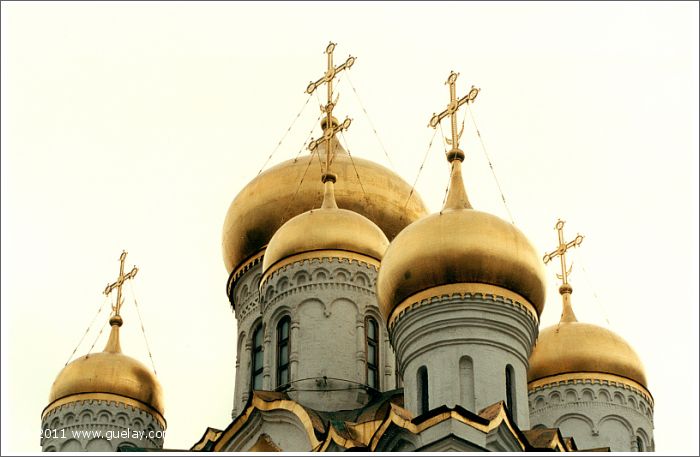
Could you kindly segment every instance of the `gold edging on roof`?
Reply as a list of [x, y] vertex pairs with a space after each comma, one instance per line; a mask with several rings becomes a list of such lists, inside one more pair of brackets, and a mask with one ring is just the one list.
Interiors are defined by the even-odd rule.
[[208, 427], [203, 435], [198, 442], [193, 445], [190, 450], [193, 451], [201, 451], [205, 447], [208, 442], [212, 441], [216, 441], [221, 435], [222, 431], [211, 427]]
[[251, 403], [243, 413], [235, 419], [231, 425], [224, 430], [215, 444], [212, 450], [216, 452], [221, 451], [225, 445], [247, 422], [249, 418], [256, 409], [262, 411], [269, 411], [277, 409], [281, 409], [289, 411], [297, 416], [306, 430], [312, 449], [317, 447], [322, 443], [316, 438], [311, 419], [306, 410], [298, 403], [292, 400], [279, 399], [270, 401], [266, 401], [254, 394]]
[[[469, 419], [454, 411], [446, 411], [434, 416], [430, 417], [419, 424], [415, 424], [410, 420], [403, 417], [399, 414], [396, 405], [391, 404], [391, 410], [387, 418], [378, 429], [369, 444], [370, 450], [374, 452], [383, 435], [392, 423], [413, 433], [417, 434], [448, 419], [453, 419], [471, 427], [484, 433], [489, 433], [504, 422], [524, 452], [527, 444], [523, 442], [511, 423], [501, 403], [498, 414], [485, 425]], [[402, 407], [401, 410], [405, 411]]]
[[398, 306], [394, 308], [388, 320], [387, 326], [391, 328], [398, 316], [406, 310], [420, 307], [425, 304], [428, 305], [433, 298], [437, 299], [447, 295], [451, 297], [456, 294], [462, 296], [466, 294], [482, 294], [486, 299], [488, 295], [493, 295], [493, 298], [500, 297], [500, 298], [512, 300], [513, 304], [517, 303], [523, 306], [530, 316], [534, 318], [535, 322], [539, 323], [536, 310], [525, 298], [518, 294], [509, 290], [495, 285], [476, 283], [453, 283], [430, 288], [413, 295], [405, 300]]

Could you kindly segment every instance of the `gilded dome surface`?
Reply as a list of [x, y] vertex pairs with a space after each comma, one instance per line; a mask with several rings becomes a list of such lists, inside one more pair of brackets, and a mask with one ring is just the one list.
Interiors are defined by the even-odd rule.
[[461, 173], [461, 163], [464, 157], [460, 150], [454, 149], [451, 158], [452, 170], [450, 187], [445, 206], [442, 211], [415, 222], [402, 231], [389, 246], [382, 262], [377, 281], [377, 293], [380, 307], [386, 318], [390, 318], [391, 312], [406, 299], [424, 290], [439, 286], [460, 283], [478, 283], [499, 286], [521, 295], [535, 308], [538, 315], [543, 311], [546, 287], [544, 266], [537, 252], [522, 232], [513, 225], [493, 215], [472, 209], [465, 191]]
[[642, 362], [632, 347], [622, 337], [607, 329], [591, 324], [574, 321], [569, 322], [561, 322], [557, 325], [546, 328], [540, 332], [538, 340], [530, 357], [530, 366], [528, 372], [528, 383], [547, 377], [568, 373], [590, 372], [616, 375], [633, 380], [646, 388], [647, 382]]
[[[388, 239], [380, 228], [367, 218], [355, 212], [335, 206], [328, 208], [324, 199], [324, 207], [306, 212], [295, 217], [286, 222], [274, 235], [270, 241], [263, 259], [263, 276], [274, 265], [288, 257], [303, 253], [328, 250], [350, 252], [373, 258], [380, 262], [389, 243]], [[326, 187], [333, 186], [329, 182]]]
[[390, 245], [382, 262], [377, 282], [379, 305], [387, 319], [395, 307], [414, 294], [436, 286], [458, 283], [481, 283], [499, 286], [517, 293], [529, 301], [540, 315], [543, 310], [545, 296], [545, 280], [544, 267], [538, 254], [522, 232], [514, 226], [493, 215], [471, 209], [445, 210], [414, 223], [401, 232]]
[[118, 327], [114, 326], [107, 346], [103, 352], [89, 354], [75, 360], [63, 368], [53, 383], [49, 398], [49, 407], [54, 402], [63, 398], [79, 394], [111, 394], [136, 400], [158, 411], [162, 416], [164, 412], [163, 395], [161, 385], [153, 372], [137, 360], [125, 355], [120, 351], [118, 337]]
[[[230, 205], [224, 222], [222, 244], [225, 265], [229, 274], [243, 262], [264, 248], [278, 229], [287, 221], [295, 216], [320, 206], [323, 198], [323, 187], [318, 183], [322, 173], [321, 162], [325, 161], [325, 145], [320, 145], [320, 157], [316, 154], [286, 161], [262, 173], [243, 188]], [[334, 173], [338, 175], [338, 181], [335, 187], [335, 197], [339, 207], [365, 216], [382, 230], [388, 239], [393, 239], [405, 226], [427, 214], [426, 206], [415, 192], [411, 193], [411, 186], [390, 170], [372, 161], [349, 156], [337, 142], [332, 168]]]

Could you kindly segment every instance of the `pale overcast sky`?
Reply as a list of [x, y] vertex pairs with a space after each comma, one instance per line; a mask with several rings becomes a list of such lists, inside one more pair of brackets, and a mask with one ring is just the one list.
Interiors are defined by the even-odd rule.
[[[231, 199], [254, 177], [306, 101], [305, 87], [325, 72], [324, 50], [330, 39], [337, 43], [336, 61], [358, 57], [349, 75], [372, 122], [368, 121], [346, 76], [340, 79], [337, 116], [354, 118], [345, 138], [352, 154], [387, 165], [412, 184], [434, 132], [426, 126], [431, 115], [445, 107], [449, 94], [444, 82], [451, 69], [460, 72], [457, 92], [464, 95], [472, 84], [483, 89], [471, 110], [516, 224], [542, 253], [556, 248], [556, 218], [565, 218], [567, 239], [584, 233], [584, 244], [571, 253], [573, 302], [579, 320], [608, 326], [627, 340], [642, 357], [655, 403], [655, 441], [659, 452], [698, 453], [698, 3], [379, 3], [218, 3], [204, 4], [137, 3], [69, 4], [2, 3], [2, 451], [39, 451], [40, 416], [53, 382], [103, 301], [103, 287], [116, 278], [120, 251], [128, 249], [127, 269], [135, 264], [141, 269], [126, 295], [122, 346], [126, 353], [150, 364], [133, 301], [135, 293], [166, 400], [167, 448], [189, 448], [209, 426], [224, 428], [231, 422], [236, 324], [225, 293], [226, 274], [221, 255], [221, 228]], [[509, 219], [471, 120], [467, 119], [463, 142], [466, 186], [473, 206]], [[439, 210], [449, 175], [439, 138], [430, 152], [416, 188], [432, 212]], [[296, 156], [319, 113], [314, 96], [267, 167]], [[557, 322], [561, 308], [553, 264], [542, 327]], [[109, 315], [106, 306], [75, 355], [86, 354]], [[104, 331], [94, 348], [101, 351], [107, 338]]]

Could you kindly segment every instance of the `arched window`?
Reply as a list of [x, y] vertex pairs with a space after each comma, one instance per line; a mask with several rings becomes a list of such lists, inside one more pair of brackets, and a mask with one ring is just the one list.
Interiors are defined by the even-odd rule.
[[474, 377], [474, 367], [472, 358], [468, 356], [462, 356], [459, 361], [459, 372], [460, 394], [460, 400], [461, 406], [470, 411], [474, 412], [476, 408], [475, 405]]
[[277, 369], [276, 373], [277, 379], [277, 387], [285, 385], [289, 382], [290, 375], [289, 370], [290, 333], [290, 320], [289, 316], [285, 316], [278, 322], [277, 329]]
[[417, 375], [418, 399], [418, 414], [421, 415], [427, 413], [429, 410], [428, 378], [427, 368], [425, 366], [421, 366], [418, 370]]
[[366, 320], [365, 326], [366, 340], [367, 379], [368, 386], [379, 390], [379, 357], [378, 344], [379, 338], [377, 322], [371, 317]]
[[516, 407], [516, 402], [515, 404], [516, 397], [514, 381], [514, 370], [512, 366], [508, 364], [505, 369], [506, 389], [506, 405], [514, 421], [517, 416]]
[[637, 451], [642, 452], [644, 452], [644, 444], [642, 438], [638, 436], [636, 439], [637, 447]]
[[251, 371], [251, 390], [258, 390], [262, 389], [263, 373], [263, 328], [261, 324], [259, 324], [253, 333], [252, 344]]

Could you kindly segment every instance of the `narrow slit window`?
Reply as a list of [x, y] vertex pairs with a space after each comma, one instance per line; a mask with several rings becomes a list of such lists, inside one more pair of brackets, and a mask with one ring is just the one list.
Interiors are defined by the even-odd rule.
[[377, 322], [372, 318], [368, 318], [365, 325], [366, 337], [366, 349], [367, 371], [367, 382], [368, 386], [375, 389], [379, 389], [379, 373], [378, 328]]
[[511, 365], [507, 365], [505, 370], [506, 390], [506, 405], [514, 421], [517, 416], [515, 399], [516, 399], [515, 387], [514, 382], [514, 370]]
[[427, 369], [424, 365], [418, 369], [417, 375], [418, 397], [418, 414], [421, 415], [427, 413], [429, 410], [428, 375]]

